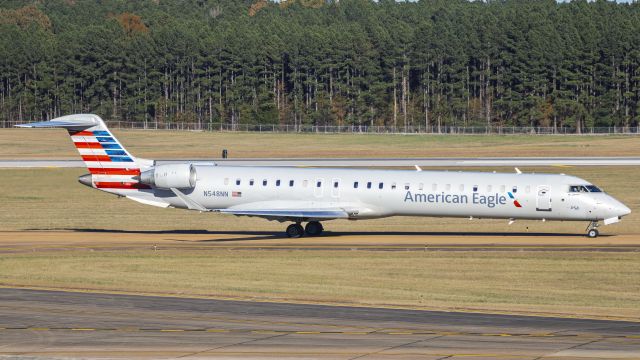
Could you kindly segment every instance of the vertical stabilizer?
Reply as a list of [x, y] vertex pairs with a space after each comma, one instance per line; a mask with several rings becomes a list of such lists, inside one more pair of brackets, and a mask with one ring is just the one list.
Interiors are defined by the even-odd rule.
[[113, 135], [99, 116], [91, 114], [75, 114], [61, 117], [48, 121], [17, 125], [18, 127], [35, 128], [63, 128], [67, 130], [74, 144], [90, 173], [93, 186], [107, 191], [148, 189], [148, 185], [140, 184], [135, 178], [143, 171], [153, 166], [154, 161], [134, 157]]

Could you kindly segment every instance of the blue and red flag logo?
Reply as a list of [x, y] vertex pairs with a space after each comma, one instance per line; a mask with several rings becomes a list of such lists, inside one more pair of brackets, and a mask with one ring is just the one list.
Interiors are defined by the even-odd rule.
[[513, 203], [516, 207], [520, 208], [523, 206], [517, 201], [519, 200], [516, 200], [514, 195], [510, 192], [508, 192], [509, 197], [512, 199], [513, 199]]

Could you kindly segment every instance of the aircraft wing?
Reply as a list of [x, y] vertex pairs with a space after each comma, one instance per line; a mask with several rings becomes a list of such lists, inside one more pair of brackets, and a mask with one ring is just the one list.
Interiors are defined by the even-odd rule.
[[266, 218], [270, 220], [289, 221], [304, 220], [302, 221], [317, 220], [342, 219], [350, 218], [348, 212], [343, 209], [337, 208], [329, 208], [325, 209], [225, 209], [213, 210], [221, 213], [225, 213], [240, 216], [249, 216]]

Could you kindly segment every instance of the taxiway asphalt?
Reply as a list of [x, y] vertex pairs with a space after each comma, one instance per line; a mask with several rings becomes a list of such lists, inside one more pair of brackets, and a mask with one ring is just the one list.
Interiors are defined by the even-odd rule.
[[87, 293], [0, 288], [0, 355], [29, 359], [54, 358], [174, 358], [189, 359], [232, 358], [379, 359], [441, 359], [472, 358], [477, 359], [640, 358], [640, 323], [616, 321], [450, 312], [259, 302]]
[[[190, 162], [197, 163], [215, 163], [219, 165], [236, 166], [285, 166], [290, 167], [294, 166], [317, 167], [411, 167], [416, 166], [427, 167], [506, 167], [517, 166], [526, 167], [553, 166], [640, 166], [640, 157], [522, 157], [516, 158], [502, 157], [500, 158], [368, 158], [267, 158], [223, 159], [188, 159], [158, 160], [157, 164], [180, 163]], [[85, 167], [83, 161], [75, 159], [13, 159], [11, 160], [0, 160], [0, 168], [40, 168], [55, 167], [78, 168]]]

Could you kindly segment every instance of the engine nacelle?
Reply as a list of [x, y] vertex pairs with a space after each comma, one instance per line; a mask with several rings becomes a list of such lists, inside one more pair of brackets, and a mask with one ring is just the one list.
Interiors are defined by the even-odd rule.
[[151, 185], [163, 189], [178, 188], [176, 189], [194, 188], [197, 181], [197, 175], [195, 167], [191, 164], [167, 164], [155, 166], [153, 169], [142, 172], [140, 176], [140, 182], [144, 184]]

